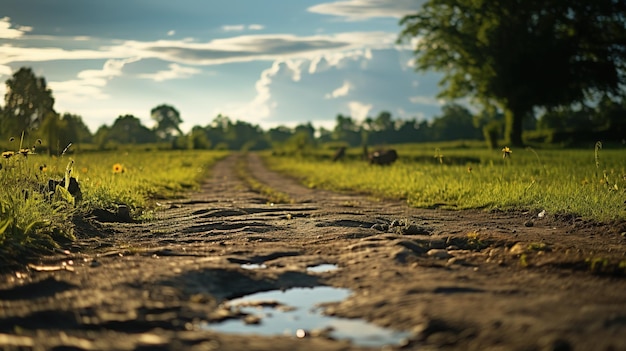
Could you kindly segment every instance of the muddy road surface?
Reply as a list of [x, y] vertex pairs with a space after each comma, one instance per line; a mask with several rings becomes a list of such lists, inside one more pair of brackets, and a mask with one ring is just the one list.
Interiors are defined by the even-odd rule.
[[[83, 223], [77, 228], [78, 240], [64, 250], [30, 265], [0, 274], [0, 350], [478, 350], [626, 350], [626, 281], [623, 274], [626, 248], [624, 223], [595, 223], [571, 217], [539, 213], [431, 210], [410, 208], [400, 201], [378, 201], [359, 194], [341, 194], [302, 187], [297, 181], [266, 170], [257, 154], [234, 154], [216, 164], [201, 190], [181, 200], [164, 201], [155, 221], [147, 223], [124, 223], [108, 217]], [[290, 196], [292, 203], [272, 204], [236, 177], [236, 164], [243, 160], [256, 180]], [[236, 299], [249, 297], [246, 303]], [[270, 296], [253, 295], [264, 292]]]

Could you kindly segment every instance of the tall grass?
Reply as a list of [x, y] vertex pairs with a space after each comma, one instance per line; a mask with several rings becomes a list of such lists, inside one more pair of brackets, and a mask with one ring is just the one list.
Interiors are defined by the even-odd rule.
[[[73, 218], [87, 215], [95, 209], [116, 210], [120, 204], [127, 206], [134, 219], [150, 219], [156, 200], [178, 196], [184, 191], [195, 189], [213, 163], [225, 156], [226, 152], [196, 151], [167, 151], [155, 152], [133, 151], [126, 152], [88, 153], [51, 157], [35, 153], [35, 148], [25, 149], [20, 148], [3, 152], [0, 163], [0, 265], [48, 251], [67, 241], [74, 240]], [[71, 177], [79, 184], [80, 192], [73, 191], [69, 185]]]
[[449, 148], [434, 146], [406, 145], [398, 148], [400, 160], [389, 167], [371, 166], [358, 157], [360, 150], [352, 150], [352, 156], [341, 162], [332, 162], [329, 157], [318, 156], [309, 158], [281, 157], [264, 157], [271, 169], [298, 176], [306, 186], [364, 192], [378, 197], [404, 199], [414, 207], [460, 209], [481, 208], [490, 209], [545, 210], [549, 213], [571, 214], [601, 220], [626, 219], [626, 152], [622, 150], [603, 150], [599, 148], [587, 150], [556, 150], [512, 149], [506, 158], [503, 152], [474, 148]]

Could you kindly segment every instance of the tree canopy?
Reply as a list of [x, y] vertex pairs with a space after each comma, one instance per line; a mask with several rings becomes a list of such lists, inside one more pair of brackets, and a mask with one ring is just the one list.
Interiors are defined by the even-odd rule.
[[151, 110], [151, 118], [156, 121], [155, 131], [160, 139], [170, 139], [175, 131], [180, 135], [182, 132], [179, 126], [182, 122], [179, 111], [172, 106], [165, 104], [161, 104]]
[[551, 108], [598, 98], [602, 93], [617, 96], [623, 95], [626, 82], [626, 2], [619, 0], [510, 0], [503, 1], [482, 0], [428, 0], [418, 13], [404, 17], [400, 23], [403, 28], [399, 40], [415, 39], [416, 70], [434, 70], [444, 73], [440, 97], [457, 98], [469, 96], [488, 108], [498, 107], [504, 111], [506, 118], [506, 138], [513, 145], [521, 145], [522, 121], [536, 107]]
[[5, 96], [5, 101], [4, 112], [2, 116], [2, 132], [18, 135], [22, 133], [28, 134], [42, 125], [46, 116], [51, 115], [54, 111], [54, 99], [51, 91], [47, 86], [45, 79], [36, 77], [31, 68], [23, 67], [13, 74], [12, 78], [8, 79], [6, 83], [7, 90]]

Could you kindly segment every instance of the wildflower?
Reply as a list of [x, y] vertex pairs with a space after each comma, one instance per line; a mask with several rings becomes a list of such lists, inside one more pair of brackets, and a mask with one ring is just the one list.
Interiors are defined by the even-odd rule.
[[25, 156], [27, 156], [30, 152], [31, 154], [31, 150], [27, 148], [23, 148], [19, 150], [19, 153]]
[[47, 165], [45, 164], [41, 165], [40, 164], [39, 170], [42, 172], [46, 172], [47, 170]]
[[7, 159], [11, 157], [15, 154], [13, 151], [6, 151], [2, 153], [2, 157], [7, 158]]
[[84, 167], [82, 167], [81, 170], [82, 173], [87, 173], [88, 172], [88, 168]]
[[502, 149], [503, 154], [503, 158], [511, 157], [510, 156], [510, 155], [512, 152], [508, 146]]
[[117, 163], [113, 165], [113, 173], [123, 173], [124, 171], [124, 169], [122, 165], [118, 163]]

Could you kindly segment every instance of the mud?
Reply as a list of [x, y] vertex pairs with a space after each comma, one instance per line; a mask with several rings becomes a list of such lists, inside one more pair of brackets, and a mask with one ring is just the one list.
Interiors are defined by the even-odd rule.
[[[359, 194], [340, 194], [302, 187], [298, 182], [267, 170], [257, 155], [234, 155], [218, 163], [200, 191], [182, 199], [163, 203], [155, 221], [144, 223], [84, 221], [77, 230], [79, 239], [66, 249], [27, 266], [0, 274], [0, 349], [12, 350], [370, 350], [626, 350], [626, 283], [623, 264], [626, 260], [625, 223], [597, 223], [572, 217], [526, 212], [425, 210], [411, 208], [398, 201], [375, 200]], [[389, 345], [363, 346], [318, 330], [263, 335], [242, 329], [242, 333], [217, 332], [206, 326], [232, 319], [262, 324], [267, 315], [254, 315], [229, 304], [230, 300], [263, 291], [322, 286], [350, 289], [348, 299], [323, 304], [322, 311], [329, 316], [356, 319], [390, 330], [404, 332], [409, 336]], [[235, 164], [243, 156], [254, 178], [291, 196], [293, 204], [271, 204], [236, 177]], [[338, 268], [316, 273], [306, 268], [323, 264], [334, 264]], [[295, 319], [293, 331], [299, 329]]]

